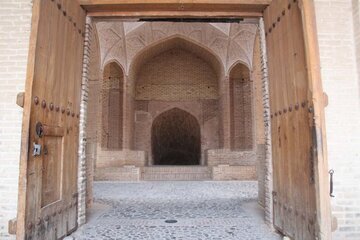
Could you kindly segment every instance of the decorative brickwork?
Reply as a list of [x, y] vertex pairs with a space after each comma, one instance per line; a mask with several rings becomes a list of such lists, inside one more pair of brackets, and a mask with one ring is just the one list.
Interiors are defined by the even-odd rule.
[[118, 61], [124, 68], [127, 74], [130, 70], [130, 66], [136, 57], [138, 57], [145, 48], [157, 43], [166, 41], [174, 37], [178, 37], [187, 39], [192, 42], [207, 49], [211, 49], [214, 55], [216, 55], [221, 62], [224, 69], [228, 71], [233, 64], [239, 60], [243, 62], [248, 66], [252, 66], [252, 56], [255, 34], [256, 36], [256, 26], [253, 24], [241, 23], [243, 24], [225, 24], [229, 31], [224, 31], [217, 26], [212, 24], [196, 23], [170, 23], [166, 22], [160, 23], [156, 22], [138, 23], [106, 22], [98, 22], [97, 25], [99, 40], [102, 51], [101, 56], [103, 66], [108, 62], [114, 60]]
[[256, 143], [257, 165], [258, 194], [258, 201], [261, 206], [266, 207], [265, 202], [266, 190], [265, 192], [266, 174], [266, 164], [265, 129], [265, 125], [263, 97], [263, 73], [262, 58], [262, 54], [260, 46], [260, 28], [257, 34], [255, 40], [253, 59], [253, 68], [251, 72], [251, 77], [253, 81], [253, 102], [254, 106], [253, 109], [254, 125], [255, 137], [254, 142]]
[[[80, 226], [86, 222], [86, 213], [87, 203], [91, 201], [91, 197], [87, 194], [92, 193], [87, 191], [92, 188], [92, 181], [89, 182], [87, 181], [88, 177], [91, 177], [91, 172], [89, 175], [87, 160], [86, 148], [87, 128], [87, 112], [88, 104], [89, 82], [89, 70], [91, 46], [93, 31], [92, 27], [91, 18], [87, 18], [86, 20], [84, 52], [82, 77], [81, 92], [79, 135], [78, 163], [78, 202], [77, 221]], [[88, 183], [91, 186], [87, 186]]]
[[261, 168], [264, 175], [264, 189], [265, 215], [265, 219], [269, 226], [273, 227], [273, 198], [272, 194], [273, 190], [273, 178], [272, 155], [271, 132], [270, 110], [269, 93], [269, 86], [267, 57], [266, 44], [264, 24], [262, 17], [259, 22], [259, 32], [260, 40], [261, 60], [262, 78], [263, 102], [263, 106], [264, 110], [263, 115], [264, 120], [265, 146], [265, 157], [264, 164]]

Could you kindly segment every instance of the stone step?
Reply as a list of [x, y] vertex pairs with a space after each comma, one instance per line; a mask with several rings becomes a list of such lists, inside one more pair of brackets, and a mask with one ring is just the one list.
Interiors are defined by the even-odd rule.
[[149, 167], [142, 167], [142, 175], [141, 179], [145, 181], [198, 181], [211, 180], [211, 168], [207, 167], [199, 166], [153, 166]]
[[140, 179], [140, 168], [133, 166], [125, 166], [123, 167], [115, 167], [97, 168], [95, 171], [95, 181], [139, 181]]

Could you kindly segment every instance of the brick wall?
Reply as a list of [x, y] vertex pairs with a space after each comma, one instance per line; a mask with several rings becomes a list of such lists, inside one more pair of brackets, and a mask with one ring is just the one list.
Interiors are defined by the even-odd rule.
[[253, 114], [253, 108], [252, 110], [253, 102], [253, 79], [250, 79], [250, 71], [244, 64], [238, 63], [230, 72], [230, 105], [231, 141], [231, 148], [234, 150], [251, 150], [253, 147], [253, 121], [254, 123]]
[[[135, 80], [136, 82], [136, 100], [151, 100], [174, 101], [188, 101], [202, 99], [218, 99], [218, 81], [216, 73], [207, 59], [190, 52], [179, 47], [177, 48], [170, 49], [150, 59], [147, 59], [145, 63], [141, 65]], [[156, 47], [150, 49], [147, 51], [156, 51]], [[147, 52], [142, 54], [148, 54]]]
[[7, 224], [8, 220], [16, 217], [19, 159], [21, 129], [22, 109], [15, 104], [17, 93], [24, 90], [26, 72], [28, 48], [30, 32], [31, 10], [31, 0], [1, 0], [0, 7], [0, 240], [9, 239], [7, 232]]
[[332, 205], [333, 213], [338, 219], [339, 228], [334, 234], [334, 239], [360, 239], [360, 186], [359, 182], [360, 176], [360, 117], [359, 94], [359, 83], [356, 71], [356, 60], [354, 40], [354, 27], [359, 32], [359, 24], [353, 24], [352, 7], [352, 0], [316, 0], [316, 12], [318, 33], [320, 49], [321, 68], [324, 91], [329, 95], [329, 105], [326, 109], [326, 121], [328, 148], [329, 167], [335, 169], [334, 189], [336, 197], [332, 199]]
[[266, 174], [266, 149], [265, 145], [266, 141], [265, 134], [265, 128], [264, 105], [263, 101], [265, 97], [263, 97], [263, 84], [262, 80], [264, 72], [263, 67], [261, 60], [261, 56], [260, 31], [260, 26], [257, 34], [255, 40], [252, 65], [251, 78], [253, 82], [253, 93], [254, 101], [253, 99], [254, 113], [254, 126], [256, 149], [257, 158], [256, 165], [258, 185], [258, 201], [261, 206], [265, 207], [267, 205], [265, 204], [266, 192], [265, 187], [267, 175]]
[[238, 165], [243, 166], [248, 166], [255, 165], [257, 157], [255, 152], [253, 151], [232, 151], [228, 149], [212, 149], [207, 151], [207, 162], [209, 166], [225, 165], [238, 166]]
[[[356, 54], [357, 60], [356, 58], [357, 64], [357, 68], [358, 80], [359, 86], [360, 84], [360, 0], [352, 0], [353, 16], [353, 21], [354, 33], [356, 49]], [[359, 88], [359, 93], [360, 91], [360, 87]]]
[[100, 54], [96, 32], [95, 25], [91, 23], [91, 32], [87, 33], [89, 43], [90, 51], [89, 57], [90, 56], [88, 76], [88, 88], [87, 111], [87, 118], [85, 131], [86, 133], [86, 143], [85, 147], [86, 155], [86, 198], [87, 208], [91, 206], [93, 199], [93, 183], [94, 165], [96, 160], [97, 152], [97, 116], [99, 103], [99, 99], [101, 87], [100, 64]]

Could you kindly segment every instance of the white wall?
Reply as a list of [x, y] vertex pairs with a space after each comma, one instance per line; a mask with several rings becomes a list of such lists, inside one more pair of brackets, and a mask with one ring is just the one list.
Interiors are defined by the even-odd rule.
[[[360, 239], [360, 129], [359, 82], [357, 74], [354, 38], [354, 30], [352, 10], [352, 0], [315, 0], [316, 4], [317, 24], [320, 49], [321, 67], [324, 90], [329, 95], [329, 105], [326, 109], [326, 120], [328, 147], [329, 167], [335, 169], [334, 182], [334, 194], [336, 197], [332, 201], [332, 206], [333, 212], [338, 219], [339, 229], [334, 234], [334, 239]], [[360, 23], [356, 26], [360, 29]]]
[[0, 0], [0, 240], [7, 239], [7, 224], [8, 220], [16, 217], [19, 161], [22, 109], [16, 105], [16, 94], [24, 89], [24, 88], [30, 29], [31, 15], [31, 0]]

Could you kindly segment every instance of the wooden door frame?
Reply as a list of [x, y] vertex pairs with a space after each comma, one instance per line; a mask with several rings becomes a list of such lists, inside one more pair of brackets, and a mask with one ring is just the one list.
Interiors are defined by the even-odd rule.
[[211, 17], [216, 18], [227, 17], [231, 18], [236, 17], [262, 17], [262, 11], [270, 4], [272, 0], [179, 0], [152, 0], [148, 1], [144, 0], [78, 0], [81, 6], [88, 12], [88, 16], [97, 17], [148, 18], [170, 17], [183, 18], [187, 18], [191, 17], [196, 18], [200, 18]]
[[[251, 18], [259, 18], [263, 17], [263, 11], [273, 0], [170, 0], [77, 0], [80, 4], [87, 12], [87, 16], [93, 18], [112, 19], [110, 18], [123, 19], [160, 18], [240, 18], [244, 17]], [[320, 60], [316, 26], [315, 11], [313, 4], [313, 0], [299, 0], [299, 4], [302, 4], [303, 30], [306, 38], [305, 42], [306, 60], [308, 68], [308, 75], [310, 79], [315, 79], [315, 81], [310, 81], [309, 85], [313, 94], [313, 100], [315, 109], [320, 109], [315, 115], [314, 124], [317, 138], [313, 144], [322, 143], [322, 148], [318, 150], [318, 158], [314, 165], [317, 202], [316, 203], [318, 213], [317, 220], [320, 233], [320, 239], [330, 239], [331, 213], [329, 196], [328, 173], [325, 124], [323, 107], [325, 106], [320, 73]]]

